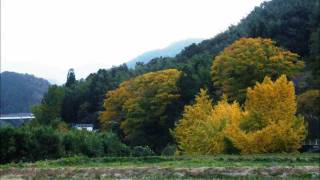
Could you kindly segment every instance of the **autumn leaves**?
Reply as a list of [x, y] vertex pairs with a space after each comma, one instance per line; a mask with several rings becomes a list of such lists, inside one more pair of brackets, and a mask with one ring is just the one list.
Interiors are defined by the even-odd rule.
[[108, 92], [104, 105], [105, 111], [100, 114], [100, 121], [105, 129], [122, 131], [125, 140], [135, 145], [142, 143], [156, 147], [164, 139], [169, 139], [170, 134], [174, 136], [178, 147], [177, 152], [190, 155], [203, 154], [233, 153], [238, 152], [245, 154], [279, 152], [295, 152], [300, 146], [300, 142], [304, 139], [306, 131], [303, 118], [296, 116], [296, 104], [294, 86], [292, 82], [287, 80], [286, 74], [289, 78], [297, 74], [304, 66], [298, 55], [277, 47], [271, 39], [252, 38], [242, 38], [226, 48], [214, 59], [212, 67], [212, 77], [214, 85], [225, 95], [214, 105], [206, 90], [200, 90], [200, 93], [196, 96], [194, 104], [185, 106], [181, 119], [174, 124], [167, 107], [179, 99], [179, 90], [176, 85], [183, 73], [175, 69], [171, 69], [144, 74], [121, 84], [118, 89]]
[[169, 69], [161, 71], [148, 73], [124, 82], [115, 90], [107, 92], [107, 97], [104, 102], [104, 107], [106, 110], [100, 114], [100, 121], [104, 129], [112, 130], [123, 135], [123, 140], [132, 145], [148, 145], [154, 148], [158, 148], [162, 146], [165, 146], [168, 141], [170, 135], [169, 130], [170, 124], [173, 125], [174, 121], [169, 117], [168, 110], [168, 106], [179, 98], [179, 93], [176, 84], [182, 74], [183, 73], [175, 69]]
[[211, 69], [213, 84], [220, 87], [223, 93], [227, 95], [229, 100], [236, 100], [241, 103], [244, 103], [247, 88], [254, 86], [256, 82], [262, 82], [266, 75], [274, 80], [284, 74], [291, 78], [298, 73], [304, 66], [304, 62], [300, 60], [298, 55], [275, 46], [275, 42], [269, 39], [255, 38], [241, 38], [222, 51], [214, 60]]

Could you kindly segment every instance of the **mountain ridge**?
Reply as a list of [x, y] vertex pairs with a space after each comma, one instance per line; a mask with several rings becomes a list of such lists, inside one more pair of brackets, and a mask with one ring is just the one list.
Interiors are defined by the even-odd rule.
[[1, 85], [0, 90], [1, 103], [0, 112], [1, 114], [16, 113], [24, 113], [31, 112], [31, 107], [41, 102], [43, 96], [47, 91], [50, 84], [48, 80], [34, 76], [35, 75], [24, 73], [20, 73], [8, 71], [0, 72], [0, 79]]
[[190, 44], [195, 44], [199, 43], [205, 39], [197, 38], [190, 38], [183, 40], [174, 42], [163, 48], [156, 49], [145, 52], [130, 60], [126, 63], [129, 68], [134, 68], [137, 62], [147, 63], [153, 59], [153, 58], [162, 57], [173, 57], [179, 53], [186, 47], [192, 45]]

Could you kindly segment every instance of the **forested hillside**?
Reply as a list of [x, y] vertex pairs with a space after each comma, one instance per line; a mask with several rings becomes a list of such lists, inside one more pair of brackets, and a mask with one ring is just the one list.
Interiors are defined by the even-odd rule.
[[18, 113], [31, 112], [31, 108], [32, 106], [40, 103], [43, 96], [45, 92], [47, 92], [49, 86], [49, 82], [44, 79], [35, 77], [35, 76], [27, 74], [23, 74], [12, 72], [3, 72], [0, 74], [1, 84], [1, 114], [12, 113]]
[[[159, 153], [167, 145], [174, 144], [178, 136], [174, 139], [170, 133], [180, 118], [184, 116], [183, 111], [185, 106], [197, 101], [196, 96], [202, 88], [206, 89], [207, 99], [212, 99], [214, 104], [224, 104], [223, 108], [232, 109], [242, 117], [245, 113], [247, 118], [239, 132], [216, 132], [232, 138], [237, 133], [244, 133], [243, 137], [260, 139], [262, 135], [258, 133], [250, 136], [246, 133], [255, 131], [260, 128], [266, 128], [270, 130], [272, 126], [266, 126], [271, 120], [261, 119], [259, 113], [265, 114], [265, 110], [257, 109], [245, 104], [252, 101], [248, 95], [247, 87], [259, 90], [260, 85], [274, 87], [274, 92], [270, 92], [270, 97], [275, 94], [280, 96], [286, 91], [285, 95], [290, 96], [290, 106], [274, 103], [282, 107], [293, 107], [286, 118], [282, 119], [282, 123], [295, 119], [296, 126], [292, 135], [293, 146], [283, 150], [279, 144], [268, 151], [264, 149], [245, 149], [246, 145], [238, 144], [241, 140], [234, 138], [230, 141], [235, 144], [238, 149], [245, 153], [258, 152], [275, 152], [284, 151], [289, 152], [297, 149], [299, 145], [293, 144], [303, 139], [303, 120], [295, 114], [303, 115], [308, 123], [308, 138], [319, 138], [319, 109], [315, 108], [319, 105], [320, 19], [320, 0], [271, 0], [263, 3], [255, 9], [237, 25], [230, 26], [226, 31], [217, 35], [211, 39], [205, 40], [198, 44], [193, 44], [187, 47], [174, 57], [158, 57], [145, 64], [137, 64], [134, 69], [129, 69], [125, 64], [111, 69], [101, 69], [97, 72], [91, 74], [85, 79], [75, 81], [75, 72], [69, 71], [66, 84], [62, 86], [52, 86], [47, 93], [42, 104], [36, 108], [36, 116], [39, 121], [47, 124], [53, 120], [59, 118], [68, 123], [87, 122], [93, 123], [105, 130], [111, 130], [119, 136], [121, 140], [131, 145], [148, 145]], [[228, 152], [221, 145], [221, 138], [215, 148], [221, 147], [216, 152]], [[179, 75], [168, 76], [168, 69], [174, 69]], [[284, 84], [285, 90], [277, 91], [278, 84]], [[256, 117], [263, 124], [253, 124]], [[224, 92], [227, 96], [224, 101], [220, 101]], [[229, 105], [229, 103], [236, 99], [238, 103]], [[212, 107], [208, 102], [209, 111], [211, 115]], [[269, 101], [263, 98], [260, 103]], [[233, 125], [239, 123], [236, 118]], [[256, 83], [263, 83], [255, 88]], [[296, 106], [296, 95], [299, 102]], [[286, 137], [282, 133], [278, 137]], [[288, 83], [286, 78], [280, 75], [284, 75], [288, 78]], [[297, 114], [295, 109], [298, 105]], [[183, 133], [180, 138], [184, 139]], [[271, 131], [262, 132], [266, 134]]]

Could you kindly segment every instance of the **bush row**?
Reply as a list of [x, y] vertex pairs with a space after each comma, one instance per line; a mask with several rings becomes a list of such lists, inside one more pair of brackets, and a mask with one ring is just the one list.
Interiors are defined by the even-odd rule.
[[62, 157], [66, 157], [80, 155], [91, 157], [112, 156], [150, 156], [155, 154], [149, 147], [137, 147], [131, 148], [121, 142], [115, 134], [108, 132], [104, 133], [96, 132], [90, 132], [83, 130], [77, 130], [75, 129], [64, 132], [58, 131], [51, 127], [42, 126], [40, 127], [28, 127], [14, 128], [8, 127], [0, 128], [0, 163], [24, 161], [32, 161], [48, 159], [54, 159]]

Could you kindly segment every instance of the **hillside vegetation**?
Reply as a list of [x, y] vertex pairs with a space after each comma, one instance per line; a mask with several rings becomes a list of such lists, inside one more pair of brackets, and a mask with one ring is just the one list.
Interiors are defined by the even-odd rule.
[[[89, 75], [86, 79], [76, 80], [76, 73], [70, 68], [65, 85], [59, 86], [50, 86], [41, 103], [33, 108], [36, 119], [32, 124], [15, 130], [9, 128], [1, 129], [0, 134], [5, 140], [0, 146], [0, 156], [3, 163], [22, 160], [29, 161], [58, 158], [76, 155], [84, 155], [90, 157], [115, 156], [184, 155], [257, 154], [280, 153], [298, 153], [304, 140], [320, 138], [319, 130], [320, 102], [319, 90], [320, 34], [320, 2], [316, 0], [273, 0], [262, 3], [237, 25], [232, 26], [224, 32], [212, 38], [187, 47], [174, 57], [158, 57], [145, 64], [139, 62], [134, 69], [129, 69], [125, 64], [111, 69], [102, 69]], [[100, 130], [97, 132], [86, 132], [70, 129], [71, 123], [92, 123]]]
[[1, 109], [0, 107], [1, 114], [16, 113], [22, 113], [31, 112], [31, 108], [32, 106], [40, 103], [43, 96], [47, 91], [50, 84], [46, 79], [38, 78], [32, 75], [26, 74], [22, 74], [11, 72], [3, 72], [0, 74], [1, 86], [0, 94], [1, 104]]

